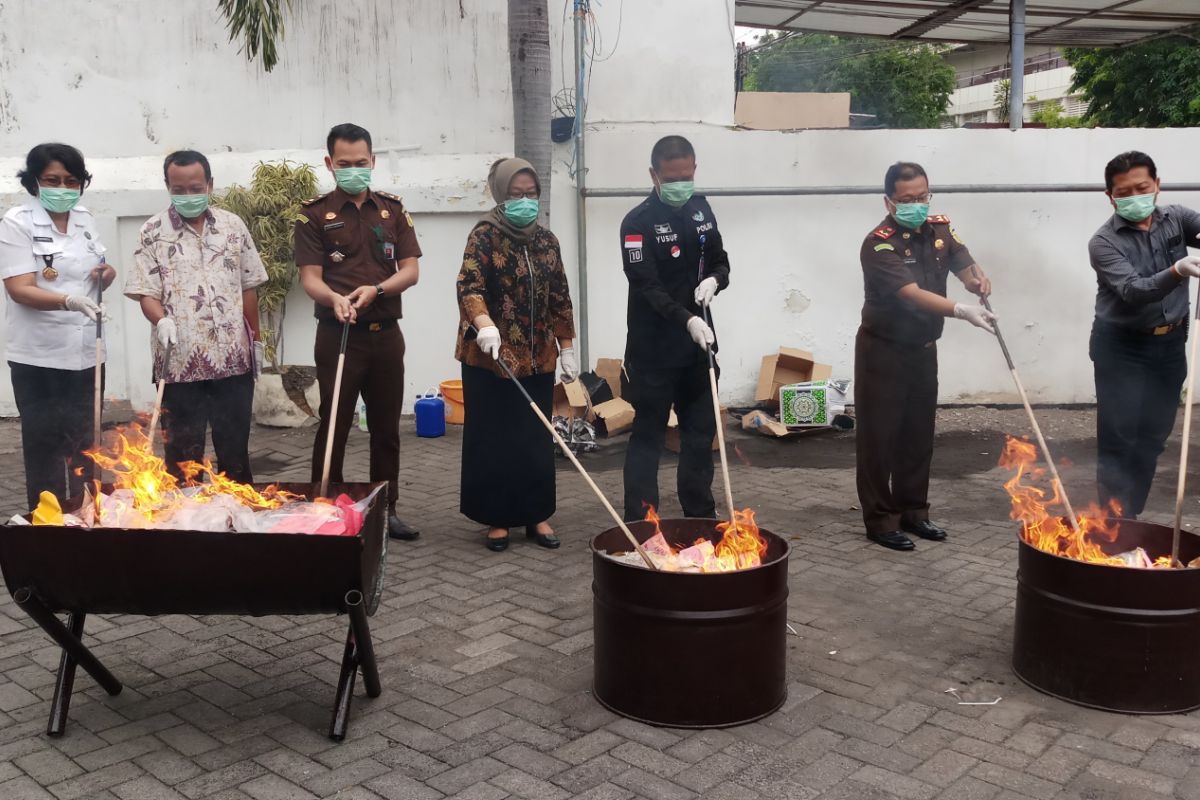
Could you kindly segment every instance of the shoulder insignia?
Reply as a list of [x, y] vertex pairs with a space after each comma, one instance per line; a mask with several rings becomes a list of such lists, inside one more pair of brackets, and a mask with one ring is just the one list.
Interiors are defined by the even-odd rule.
[[888, 226], [884, 226], [874, 230], [873, 235], [877, 238], [886, 240], [891, 237], [896, 232], [894, 228]]
[[936, 215], [928, 217], [928, 221], [931, 223], [936, 224], [950, 224], [950, 220], [947, 216], [943, 215]]
[[415, 228], [413, 220], [409, 212], [406, 209], [403, 214], [407, 223], [410, 228]]
[[953, 239], [960, 244], [964, 244], [960, 236], [955, 229], [951, 228], [950, 232]]
[[880, 243], [875, 246], [874, 249], [875, 252], [886, 251], [894, 251], [895, 249], [893, 245], [889, 243]]
[[323, 199], [327, 195], [321, 195], [305, 200], [301, 201], [301, 205], [306, 207], [311, 205]]
[[401, 202], [402, 200], [400, 197], [395, 195], [388, 192], [380, 191], [375, 191], [375, 194], [386, 198], [394, 201]]

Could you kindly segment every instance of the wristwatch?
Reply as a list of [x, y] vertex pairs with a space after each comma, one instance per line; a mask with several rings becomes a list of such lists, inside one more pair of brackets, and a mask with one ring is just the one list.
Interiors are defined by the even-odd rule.
[[376, 284], [375, 288], [377, 292], [377, 299], [381, 298], [385, 296], [385, 291], [382, 284]]

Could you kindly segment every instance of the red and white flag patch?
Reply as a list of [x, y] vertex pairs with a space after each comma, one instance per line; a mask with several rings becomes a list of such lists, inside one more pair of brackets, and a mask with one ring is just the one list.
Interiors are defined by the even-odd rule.
[[624, 238], [624, 247], [627, 249], [640, 249], [643, 245], [643, 237], [640, 235], [626, 235]]
[[681, 250], [679, 246], [676, 245], [671, 247], [671, 256], [674, 258], [680, 258]]

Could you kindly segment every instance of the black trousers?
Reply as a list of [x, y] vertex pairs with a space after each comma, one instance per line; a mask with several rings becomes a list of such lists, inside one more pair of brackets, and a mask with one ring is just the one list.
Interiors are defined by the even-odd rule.
[[716, 516], [712, 485], [714, 469], [712, 453], [712, 443], [716, 429], [707, 364], [698, 363], [691, 366], [679, 368], [645, 369], [633, 364], [627, 365], [629, 400], [636, 411], [624, 465], [624, 520], [631, 521], [644, 519], [647, 505], [659, 508], [658, 469], [671, 407], [674, 405], [679, 424], [681, 442], [677, 475], [677, 490], [685, 517], [712, 518]]
[[856, 466], [857, 489], [866, 529], [871, 534], [898, 530], [902, 522], [913, 523], [928, 519], [928, 492], [934, 440], [938, 381], [936, 344], [905, 344], [883, 339], [860, 328], [856, 339], [855, 362]]
[[28, 509], [36, 508], [41, 491], [49, 491], [61, 501], [82, 494], [83, 486], [94, 479], [94, 464], [82, 451], [93, 446], [94, 368], [79, 370], [62, 370], [9, 362], [9, 367], [15, 399], [20, 416]]
[[182, 482], [185, 478], [178, 463], [189, 461], [201, 462], [204, 458], [207, 431], [210, 426], [217, 469], [231, 479], [243, 483], [253, 483], [248, 450], [254, 390], [253, 372], [221, 379], [166, 384], [163, 395], [162, 416], [165, 439], [164, 450], [167, 470]]
[[1089, 351], [1093, 362], [1097, 398], [1098, 492], [1102, 504], [1114, 500], [1120, 504], [1123, 516], [1133, 518], [1142, 513], [1154, 478], [1157, 461], [1173, 428], [1187, 369], [1185, 346], [1187, 335], [1186, 325], [1159, 337], [1096, 321], [1093, 327]]
[[331, 414], [342, 324], [318, 323], [314, 352], [320, 395], [320, 423], [313, 449], [312, 478], [314, 483], [321, 481], [329, 421], [333, 418], [335, 431], [330, 474], [331, 483], [342, 482], [344, 453], [359, 393], [363, 396], [370, 436], [370, 481], [387, 481], [389, 509], [394, 510], [397, 499], [400, 449], [399, 420], [403, 404], [405, 340], [395, 320], [376, 324], [380, 329], [372, 331], [366, 322], [352, 326], [349, 335], [339, 403], [335, 414]]

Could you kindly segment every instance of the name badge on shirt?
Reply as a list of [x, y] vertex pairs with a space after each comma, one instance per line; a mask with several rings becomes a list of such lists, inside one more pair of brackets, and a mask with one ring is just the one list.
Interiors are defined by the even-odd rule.
[[53, 243], [53, 237], [38, 236], [34, 236], [33, 241], [38, 242], [49, 243]]
[[341, 228], [345, 226], [345, 221], [339, 221], [326, 224], [323, 226], [323, 230], [328, 231], [337, 229]]

